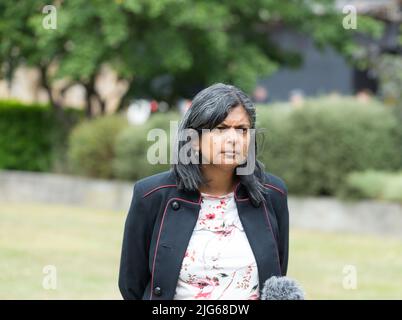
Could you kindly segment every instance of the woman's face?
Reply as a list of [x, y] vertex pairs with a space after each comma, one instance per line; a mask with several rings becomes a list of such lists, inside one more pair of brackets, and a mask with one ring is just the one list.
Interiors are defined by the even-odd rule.
[[201, 134], [201, 145], [202, 163], [210, 164], [221, 167], [223, 169], [232, 169], [245, 162], [247, 157], [250, 138], [250, 126], [251, 126], [248, 114], [242, 105], [239, 105], [231, 108], [225, 120], [212, 130]]

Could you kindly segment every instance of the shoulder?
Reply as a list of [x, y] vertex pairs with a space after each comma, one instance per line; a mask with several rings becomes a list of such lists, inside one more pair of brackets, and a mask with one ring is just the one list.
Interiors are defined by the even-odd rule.
[[265, 177], [264, 185], [270, 189], [275, 191], [285, 196], [287, 196], [288, 192], [287, 186], [283, 179], [269, 172], [264, 172], [264, 179]]
[[176, 187], [176, 181], [174, 177], [174, 173], [170, 170], [168, 170], [137, 180], [135, 183], [135, 189], [142, 194], [143, 197], [148, 195], [161, 188]]

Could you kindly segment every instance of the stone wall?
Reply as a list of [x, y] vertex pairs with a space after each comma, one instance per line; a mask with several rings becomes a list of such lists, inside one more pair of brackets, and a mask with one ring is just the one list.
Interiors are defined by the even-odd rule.
[[24, 203], [38, 202], [42, 203], [84, 206], [109, 210], [127, 210], [129, 206], [132, 194], [134, 183], [92, 179], [55, 174], [26, 172], [12, 171], [0, 171], [0, 201]]
[[[7, 202], [30, 203], [34, 202], [83, 206], [116, 211], [127, 211], [130, 204], [134, 183], [115, 181], [90, 179], [86, 178], [53, 174], [12, 171], [0, 171], [0, 201]], [[292, 227], [325, 231], [334, 231], [383, 234], [402, 236], [402, 204], [381, 202], [369, 200], [353, 202], [347, 202], [332, 198], [312, 198], [308, 197], [302, 198], [289, 196], [290, 223]]]

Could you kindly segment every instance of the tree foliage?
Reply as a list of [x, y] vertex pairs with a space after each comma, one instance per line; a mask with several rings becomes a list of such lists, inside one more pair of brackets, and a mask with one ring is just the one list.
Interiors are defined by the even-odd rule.
[[[2, 0], [0, 4], [0, 60], [3, 77], [11, 78], [16, 67], [24, 63], [41, 68], [42, 86], [47, 89], [52, 105], [59, 106], [52, 96], [52, 87], [56, 78], [68, 79], [66, 89], [72, 84], [78, 83], [83, 85], [86, 91], [87, 111], [89, 117], [93, 112], [93, 100], [104, 110], [104, 102], [101, 94], [96, 87], [96, 79], [103, 65], [110, 65], [121, 79], [127, 80], [129, 86], [120, 103], [121, 109], [132, 96], [150, 96], [172, 102], [179, 97], [190, 97], [202, 87], [217, 81], [233, 83], [250, 93], [259, 77], [267, 76], [283, 65], [296, 66], [301, 64], [299, 52], [285, 50], [271, 40], [276, 26], [285, 26], [312, 36], [318, 46], [330, 45], [346, 56], [352, 57], [358, 46], [353, 39], [354, 31], [344, 29], [342, 25], [343, 13], [334, 9], [334, 1], [324, 0], [309, 1], [303, 0], [286, 1], [260, 0], [247, 1], [241, 0], [90, 0], [52, 1], [57, 10], [57, 29], [44, 29], [42, 22], [46, 15], [42, 11], [47, 2], [37, 0], [23, 1]], [[381, 24], [366, 17], [359, 17], [358, 32], [378, 35], [381, 31]]]

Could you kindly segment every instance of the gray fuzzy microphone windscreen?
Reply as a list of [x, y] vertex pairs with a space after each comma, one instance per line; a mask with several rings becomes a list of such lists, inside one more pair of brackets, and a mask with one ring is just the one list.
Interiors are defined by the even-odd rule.
[[292, 279], [285, 277], [280, 277], [272, 276], [264, 283], [264, 287], [261, 291], [261, 295], [260, 299], [263, 300], [304, 300], [304, 293], [302, 289], [296, 281]]

